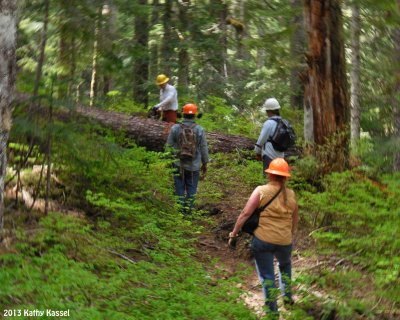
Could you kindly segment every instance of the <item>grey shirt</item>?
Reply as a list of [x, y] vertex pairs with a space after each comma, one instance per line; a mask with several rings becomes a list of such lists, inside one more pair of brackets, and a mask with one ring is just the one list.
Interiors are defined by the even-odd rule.
[[[205, 164], [209, 162], [208, 153], [208, 148], [205, 131], [200, 125], [196, 125], [193, 129], [196, 135], [196, 143], [197, 143], [195, 156], [193, 160], [178, 160], [175, 164], [183, 167], [183, 169], [190, 171], [200, 171], [201, 164]], [[172, 126], [172, 127], [167, 140], [167, 145], [177, 150], [179, 149], [178, 142], [179, 135], [181, 128], [180, 124], [176, 124]], [[184, 119], [182, 123], [187, 126], [194, 125], [195, 121], [191, 119]]]
[[[282, 152], [276, 151], [273, 147], [271, 142], [267, 142], [268, 139], [272, 136], [275, 131], [277, 125], [276, 121], [272, 120], [273, 118], [280, 119], [282, 118], [279, 116], [275, 116], [275, 115], [267, 119], [263, 125], [261, 132], [256, 144], [255, 149], [254, 149], [257, 154], [260, 154], [265, 155], [271, 159], [279, 158], [283, 158], [284, 157], [284, 153]], [[261, 148], [259, 147], [257, 146], [261, 146]]]

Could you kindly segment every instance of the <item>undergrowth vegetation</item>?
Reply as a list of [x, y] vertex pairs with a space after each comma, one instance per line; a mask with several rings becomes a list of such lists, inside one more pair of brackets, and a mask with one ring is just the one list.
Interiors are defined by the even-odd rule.
[[[393, 175], [382, 175], [379, 180], [372, 180], [359, 171], [355, 170], [341, 173], [332, 173], [322, 178], [320, 182], [320, 193], [313, 189], [305, 188], [299, 189], [299, 199], [304, 223], [310, 232], [310, 236], [316, 241], [318, 257], [326, 262], [322, 267], [302, 277], [300, 281], [330, 293], [329, 306], [325, 303], [328, 315], [335, 307], [340, 319], [352, 319], [357, 313], [374, 318], [395, 316], [400, 302], [400, 277], [400, 242], [397, 236], [400, 230], [399, 221], [400, 212], [397, 204], [400, 195], [399, 188], [399, 174]], [[304, 181], [295, 178], [293, 182], [296, 186], [303, 185]]]
[[[76, 119], [71, 123], [54, 122], [53, 127], [53, 174], [50, 198], [61, 203], [65, 210], [44, 216], [37, 212], [28, 212], [21, 203], [6, 214], [6, 238], [11, 243], [0, 252], [0, 308], [5, 309], [43, 309], [70, 310], [71, 319], [256, 319], [255, 315], [240, 302], [241, 291], [236, 286], [249, 272], [230, 278], [197, 248], [196, 238], [213, 221], [200, 210], [188, 220], [178, 213], [172, 185], [171, 159], [161, 153], [149, 152], [133, 144], [120, 133], [115, 133], [93, 124]], [[296, 192], [299, 201], [302, 233], [317, 246], [296, 248], [302, 257], [316, 258], [321, 264], [306, 270], [295, 266], [297, 306], [285, 315], [285, 319], [327, 319], [390, 318], [399, 308], [400, 243], [398, 239], [400, 175], [377, 175], [375, 169], [367, 170], [361, 166], [351, 171], [321, 175], [315, 158], [306, 157], [293, 161], [293, 174], [288, 183]], [[265, 183], [260, 162], [252, 160], [253, 152], [238, 151], [232, 154], [212, 154], [207, 177], [199, 186], [197, 205], [201, 208], [221, 207], [234, 219], [244, 205], [254, 187]], [[10, 167], [18, 169], [30, 144], [24, 138], [27, 129], [25, 119], [16, 114], [10, 151]], [[34, 194], [38, 184], [38, 171], [30, 166], [44, 164], [43, 147], [35, 147], [26, 162], [27, 169], [21, 171], [23, 189]], [[229, 113], [218, 99], [213, 102], [219, 113], [226, 115], [220, 119], [202, 118], [203, 126], [211, 128], [222, 121], [234, 133], [242, 133], [252, 126], [249, 121], [241, 130], [229, 123]], [[10, 189], [18, 185], [11, 169], [8, 176]], [[38, 133], [35, 139], [44, 143], [47, 135]], [[42, 186], [38, 197], [45, 196]], [[318, 296], [315, 291], [327, 293]]]
[[46, 218], [36, 214], [28, 216], [21, 205], [18, 212], [12, 211], [6, 217], [6, 228], [14, 245], [0, 255], [0, 281], [2, 285], [0, 292], [0, 309], [40, 309], [70, 310], [70, 319], [251, 319], [255, 316], [241, 303], [236, 303], [239, 293], [232, 284], [236, 279], [220, 281], [215, 285], [220, 271], [206, 268], [197, 260], [194, 241], [201, 228], [177, 213], [173, 196], [168, 162], [159, 155], [134, 146], [128, 149], [121, 149], [114, 144], [116, 137], [108, 134], [103, 138], [95, 134], [92, 127], [81, 127], [77, 134], [54, 143], [55, 171], [65, 187], [66, 199], [64, 206], [80, 204], [86, 211], [85, 217], [52, 211]]

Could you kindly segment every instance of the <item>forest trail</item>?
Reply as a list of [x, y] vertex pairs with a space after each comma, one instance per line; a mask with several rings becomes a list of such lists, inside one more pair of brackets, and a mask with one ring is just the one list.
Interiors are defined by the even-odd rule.
[[[210, 264], [216, 267], [221, 271], [221, 280], [241, 274], [241, 278], [245, 281], [237, 284], [237, 288], [243, 289], [242, 299], [247, 306], [252, 309], [257, 318], [261, 318], [264, 314], [263, 308], [264, 300], [260, 282], [256, 273], [254, 265], [254, 261], [251, 255], [249, 247], [251, 237], [245, 234], [240, 237], [235, 249], [230, 248], [227, 243], [228, 238], [228, 234], [236, 218], [242, 207], [222, 206], [214, 209], [213, 213], [219, 212], [215, 217], [216, 225], [213, 229], [204, 231], [198, 238], [197, 246], [200, 260], [204, 259], [204, 254], [217, 261], [216, 264]], [[301, 255], [302, 248], [314, 245], [308, 242], [307, 235], [303, 230], [299, 230], [298, 236], [295, 242], [292, 260], [293, 270], [293, 280], [304, 270], [311, 269], [319, 265], [320, 262], [313, 257], [305, 257]], [[294, 301], [301, 299], [296, 293], [296, 288], [294, 288]], [[313, 294], [320, 295], [323, 293], [316, 292]], [[281, 311], [284, 306], [280, 306]], [[277, 262], [274, 267], [277, 268]]]

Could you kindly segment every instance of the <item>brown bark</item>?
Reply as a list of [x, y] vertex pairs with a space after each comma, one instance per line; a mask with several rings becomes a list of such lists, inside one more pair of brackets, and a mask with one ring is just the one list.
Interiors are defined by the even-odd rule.
[[[396, 142], [397, 150], [395, 150], [393, 162], [393, 171], [400, 171], [400, 135], [400, 73], [400, 29], [399, 27], [394, 30], [393, 38], [394, 44], [394, 56], [393, 60], [395, 68], [395, 81], [394, 88], [392, 96], [392, 101], [394, 128], [394, 138]], [[397, 7], [400, 11], [400, 0], [397, 0]]]
[[162, 47], [161, 66], [161, 72], [169, 76], [171, 75], [171, 65], [174, 53], [174, 47], [172, 39], [172, 18], [173, 10], [172, 12], [173, 0], [165, 0], [163, 19], [164, 34]]
[[292, 6], [296, 11], [292, 19], [292, 24], [294, 29], [291, 35], [290, 44], [290, 52], [291, 60], [293, 64], [290, 71], [290, 84], [291, 94], [290, 99], [292, 109], [303, 109], [304, 91], [304, 86], [299, 76], [303, 71], [304, 67], [302, 67], [303, 60], [305, 49], [305, 40], [304, 23], [303, 16], [301, 10], [301, 0], [291, 0]]
[[349, 124], [349, 103], [347, 83], [345, 68], [344, 43], [342, 35], [343, 26], [341, 16], [340, 0], [332, 0], [321, 1], [314, 0], [304, 0], [305, 22], [309, 45], [309, 51], [307, 55], [308, 73], [305, 89], [306, 95], [304, 100], [305, 106], [311, 108], [313, 117], [313, 130], [314, 142], [319, 146], [328, 146], [329, 150], [324, 150], [317, 156], [325, 156], [324, 161], [329, 171], [343, 170], [347, 165], [348, 156]]
[[[81, 106], [77, 110], [78, 113], [90, 119], [95, 120], [106, 126], [115, 130], [121, 130], [125, 132], [126, 136], [134, 140], [138, 145], [146, 147], [148, 150], [159, 151], [163, 151], [167, 139], [168, 133], [170, 128], [166, 122], [136, 116], [132, 117], [126, 114], [106, 111], [95, 108], [89, 108]], [[224, 152], [222, 153], [234, 152], [238, 150], [253, 150], [256, 139], [252, 139], [235, 135], [228, 135], [217, 133], [207, 133], [207, 138], [209, 146], [210, 152]], [[287, 157], [294, 156], [300, 156], [301, 150], [294, 148], [285, 153]]]
[[185, 34], [188, 29], [189, 23], [188, 12], [188, 8], [190, 4], [190, 0], [183, 0], [179, 5], [179, 16], [180, 24], [179, 37], [180, 41], [179, 45], [180, 45], [178, 61], [179, 68], [178, 71], [178, 88], [181, 94], [187, 91], [189, 83], [189, 57], [188, 48], [189, 44], [188, 42], [189, 40]]
[[[150, 59], [149, 67], [149, 71], [150, 79], [155, 79], [158, 73], [159, 66], [159, 62], [158, 55], [159, 45], [158, 41], [152, 41], [152, 44], [149, 44], [150, 46], [149, 61]], [[157, 0], [153, 0], [152, 7], [151, 19], [151, 23], [150, 24], [152, 29], [158, 22], [159, 24], [159, 1]]]

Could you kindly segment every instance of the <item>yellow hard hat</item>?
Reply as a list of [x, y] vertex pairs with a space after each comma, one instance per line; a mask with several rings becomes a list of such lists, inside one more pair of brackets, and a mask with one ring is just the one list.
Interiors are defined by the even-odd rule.
[[161, 74], [159, 75], [158, 75], [156, 79], [156, 83], [157, 85], [161, 85], [166, 83], [170, 80], [165, 74]]

